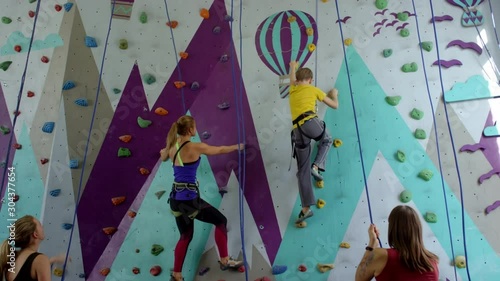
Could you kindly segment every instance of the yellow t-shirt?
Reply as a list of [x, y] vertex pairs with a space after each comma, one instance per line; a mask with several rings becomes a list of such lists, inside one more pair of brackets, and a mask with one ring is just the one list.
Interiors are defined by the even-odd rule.
[[[295, 85], [290, 87], [289, 101], [292, 121], [296, 119], [300, 115], [306, 112], [311, 111], [316, 113], [316, 104], [317, 100], [323, 101], [326, 95], [322, 90], [316, 87], [309, 84], [305, 84], [303, 85]], [[317, 116], [315, 114], [306, 117], [299, 122], [299, 125], [301, 125], [306, 121]], [[293, 128], [297, 128], [297, 125], [294, 125]]]

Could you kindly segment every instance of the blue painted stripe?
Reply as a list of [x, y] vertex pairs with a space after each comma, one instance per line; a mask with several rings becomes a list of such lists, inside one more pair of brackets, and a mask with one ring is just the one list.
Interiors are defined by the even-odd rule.
[[[267, 34], [269, 31], [269, 27], [274, 18], [279, 14], [277, 13], [268, 18], [262, 27], [260, 35], [260, 47], [262, 51], [262, 54], [265, 58], [268, 63], [269, 64], [273, 67], [274, 71], [279, 72], [279, 68], [276, 64], [272, 56], [271, 56], [267, 47], [266, 40]], [[285, 74], [281, 73], [279, 74], [283, 75]]]
[[279, 64], [279, 72], [282, 76], [286, 74], [286, 69], [283, 58], [283, 52], [281, 42], [281, 29], [284, 28], [282, 25], [283, 18], [285, 14], [286, 13], [281, 13], [276, 21], [272, 31], [272, 44], [274, 52]]

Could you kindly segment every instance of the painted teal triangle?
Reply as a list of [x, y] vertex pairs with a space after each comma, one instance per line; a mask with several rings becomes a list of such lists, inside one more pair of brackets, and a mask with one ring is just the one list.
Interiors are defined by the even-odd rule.
[[[127, 276], [133, 276], [131, 269], [136, 266], [141, 269], [141, 280], [149, 280], [154, 281], [159, 279], [149, 274], [149, 269], [154, 265], [160, 265], [163, 270], [162, 276], [168, 276], [170, 268], [173, 268], [174, 260], [174, 250], [180, 235], [173, 215], [167, 202], [173, 180], [172, 161], [162, 162], [148, 191], [120, 249], [113, 263], [111, 271], [122, 271]], [[183, 268], [183, 275], [186, 280], [194, 280], [198, 272], [198, 265], [203, 254], [212, 229], [212, 225], [195, 220], [195, 229], [193, 239], [190, 244]], [[210, 165], [206, 156], [202, 156], [197, 175], [203, 199], [216, 208], [220, 206], [222, 200]], [[158, 244], [164, 247], [164, 251], [159, 256], [152, 256], [151, 251], [152, 244]], [[155, 193], [162, 190], [167, 191], [159, 200]], [[192, 141], [200, 142], [198, 134]], [[137, 248], [140, 252], [136, 253]]]
[[[385, 102], [385, 93], [361, 58], [352, 46], [346, 50], [352, 86], [367, 179], [379, 152], [381, 152], [404, 187], [413, 193], [413, 201], [421, 213], [431, 211], [437, 214], [438, 222], [429, 225], [449, 257], [441, 257], [442, 266], [447, 266], [453, 260], [441, 181], [439, 172], [418, 141], [414, 138], [411, 130], [397, 110]], [[293, 223], [300, 209], [300, 200], [297, 200], [276, 259], [274, 264], [285, 264], [292, 268], [304, 263], [308, 268], [313, 267], [318, 263], [332, 263], [336, 256], [343, 238], [351, 221], [355, 209], [364, 190], [363, 172], [361, 164], [347, 73], [343, 62], [335, 87], [340, 91], [339, 98], [340, 106], [338, 110], [328, 110], [325, 119], [329, 131], [333, 137], [341, 139], [343, 143], [342, 147], [332, 149], [328, 157], [324, 188], [315, 190], [316, 197], [326, 199], [326, 206], [320, 210], [313, 208], [315, 214], [308, 222], [307, 228], [297, 229]], [[467, 213], [465, 219], [469, 270], [472, 276], [480, 276], [486, 280], [495, 280], [499, 273], [492, 268], [500, 263], [500, 259]], [[464, 255], [460, 203], [446, 183], [445, 186], [455, 255]], [[393, 155], [397, 150], [405, 151], [416, 160], [399, 163]], [[427, 182], [416, 177], [422, 169], [430, 169], [435, 176]], [[328, 275], [313, 271], [307, 271], [309, 280], [327, 280]], [[291, 280], [299, 277], [292, 271], [276, 276], [276, 280]], [[385, 217], [389, 214], [380, 214], [373, 210], [374, 217]], [[466, 271], [462, 269], [457, 272], [466, 280]], [[398, 194], [387, 194], [387, 196], [398, 196]], [[382, 242], [387, 242], [386, 238], [382, 237]]]
[[[15, 154], [13, 162], [13, 167], [15, 167], [15, 186], [9, 186], [13, 189], [7, 190], [6, 188], [6, 192], [13, 192], [19, 195], [20, 199], [15, 204], [14, 209], [2, 208], [0, 212], [0, 217], [3, 221], [7, 221], [8, 218], [13, 218], [10, 214], [12, 210], [14, 214], [14, 218], [20, 218], [25, 215], [31, 215], [37, 218], [40, 218], [44, 193], [44, 185], [41, 178], [37, 161], [32, 147], [31, 142], [26, 124], [23, 124], [21, 133], [18, 139], [18, 143], [22, 145], [22, 149], [18, 150]], [[2, 229], [1, 235], [6, 236], [6, 230]]]

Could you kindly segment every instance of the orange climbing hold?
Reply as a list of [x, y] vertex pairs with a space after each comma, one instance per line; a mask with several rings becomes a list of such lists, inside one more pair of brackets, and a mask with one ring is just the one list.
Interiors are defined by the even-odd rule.
[[200, 11], [200, 16], [205, 19], [209, 19], [210, 16], [209, 12], [206, 8], [202, 8]]
[[173, 29], [175, 29], [178, 25], [178, 21], [170, 21], [165, 24]]
[[107, 227], [102, 229], [103, 231], [106, 235], [110, 235], [114, 234], [117, 230], [117, 228], [115, 227]]
[[140, 168], [139, 170], [142, 175], [148, 175], [150, 172], [148, 169], [144, 168]]
[[132, 136], [130, 135], [123, 135], [118, 138], [123, 142], [127, 143], [130, 142], [131, 138], [132, 140]]
[[155, 114], [162, 116], [164, 116], [168, 114], [168, 111], [165, 109], [161, 107], [159, 107], [155, 109]]
[[132, 218], [134, 218], [135, 217], [137, 213], [134, 211], [129, 210], [127, 213], [128, 216]]
[[181, 81], [175, 81], [174, 84], [177, 89], [183, 88], [186, 84], [185, 82]]
[[115, 197], [111, 199], [113, 204], [114, 205], [116, 206], [121, 204], [122, 203], [126, 200], [126, 197], [124, 196], [120, 196], [122, 197]]
[[100, 270], [100, 274], [104, 276], [106, 276], [110, 273], [110, 269], [108, 268], [104, 268]]
[[180, 52], [179, 54], [182, 59], [187, 59], [189, 55], [187, 52]]

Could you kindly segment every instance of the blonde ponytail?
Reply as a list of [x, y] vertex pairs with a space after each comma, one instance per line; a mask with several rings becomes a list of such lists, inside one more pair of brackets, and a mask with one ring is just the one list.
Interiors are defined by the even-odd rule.
[[4, 240], [4, 241], [0, 247], [0, 271], [2, 275], [1, 279], [0, 280], [4, 280], [5, 274], [9, 267], [10, 268], [11, 268], [15, 266], [15, 257], [14, 255], [14, 260], [12, 264], [9, 264], [10, 260], [10, 256], [8, 255], [12, 255], [12, 252], [14, 252], [14, 240]]
[[171, 127], [168, 134], [166, 141], [166, 149], [168, 153], [165, 161], [169, 160], [170, 154], [169, 155], [170, 147], [171, 149], [174, 145], [176, 141], [177, 137], [177, 132], [178, 128], [177, 126], [177, 122], [174, 122]]

